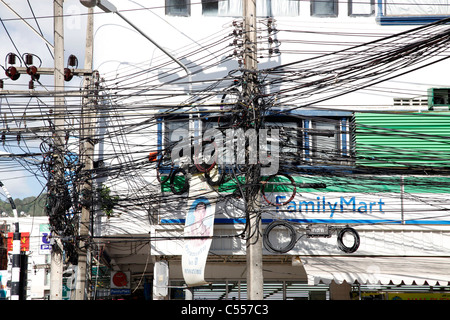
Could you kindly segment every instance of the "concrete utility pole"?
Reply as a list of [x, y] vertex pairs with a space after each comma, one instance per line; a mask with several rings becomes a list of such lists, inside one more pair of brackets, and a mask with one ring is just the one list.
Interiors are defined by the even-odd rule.
[[[55, 94], [54, 101], [54, 133], [53, 140], [55, 153], [55, 175], [51, 184], [52, 188], [55, 188], [54, 192], [58, 195], [58, 188], [63, 187], [64, 181], [63, 169], [64, 159], [63, 149], [64, 147], [64, 118], [65, 100], [63, 95], [59, 94]], [[64, 91], [64, 36], [63, 13], [63, 0], [54, 0], [54, 84], [56, 93]], [[51, 257], [50, 290], [50, 300], [62, 300], [62, 284], [63, 262], [63, 250], [61, 241], [55, 233], [54, 236], [54, 244], [52, 248]]]
[[[39, 75], [52, 75], [54, 78], [54, 89], [45, 91], [15, 90], [0, 90], [0, 96], [16, 96], [45, 97], [54, 96], [54, 106], [50, 111], [53, 115], [53, 134], [52, 139], [53, 159], [53, 174], [48, 182], [49, 208], [49, 218], [52, 219], [52, 215], [57, 215], [65, 214], [64, 201], [64, 194], [65, 184], [64, 173], [65, 141], [66, 136], [65, 131], [65, 119], [66, 115], [65, 106], [65, 96], [79, 96], [79, 91], [69, 92], [65, 91], [64, 66], [64, 45], [63, 0], [53, 0], [54, 16], [54, 44], [50, 46], [54, 48], [54, 66], [51, 68], [45, 67], [39, 68]], [[63, 275], [63, 248], [62, 241], [59, 237], [57, 230], [53, 230], [52, 234], [53, 246], [52, 245], [50, 276], [50, 300], [61, 300], [63, 287], [62, 283]], [[72, 75], [90, 77], [93, 75], [92, 68], [92, 63], [86, 64], [90, 69], [71, 69]], [[86, 61], [92, 61], [92, 49], [86, 49]], [[27, 67], [16, 67], [18, 74], [27, 74]], [[16, 239], [19, 233], [18, 228], [15, 234]], [[1, 0], [2, 4], [6, 4]]]
[[10, 203], [14, 216], [14, 222], [13, 245], [12, 256], [11, 277], [11, 281], [10, 300], [25, 300], [26, 296], [26, 293], [21, 295], [21, 291], [26, 288], [26, 284], [20, 282], [20, 274], [23, 268], [26, 270], [26, 266], [21, 265], [21, 235], [19, 227], [19, 222], [17, 210], [13, 199], [4, 185], [0, 180], [0, 186], [3, 190], [7, 197]]
[[[89, 295], [87, 291], [88, 247], [87, 241], [90, 235], [92, 199], [92, 176], [94, 149], [93, 132], [96, 115], [96, 102], [95, 83], [94, 75], [85, 78], [84, 87], [86, 94], [83, 99], [81, 124], [80, 133], [81, 137], [80, 154], [80, 161], [83, 166], [83, 176], [84, 182], [82, 186], [82, 195], [85, 199], [82, 203], [82, 209], [79, 230], [80, 241], [79, 246], [77, 275], [76, 279], [75, 300], [82, 300], [89, 299]], [[93, 65], [93, 8], [88, 8], [86, 36], [85, 60], [84, 65], [84, 69], [92, 69]]]
[[[262, 248], [263, 243], [260, 210], [260, 194], [259, 190], [260, 176], [260, 166], [257, 164], [250, 164], [250, 169], [245, 177], [246, 189], [247, 215], [248, 223], [247, 242], [246, 246], [247, 250], [247, 295], [249, 300], [263, 300], [263, 293]], [[257, 68], [258, 70], [257, 55], [256, 0], [243, 0], [244, 30], [244, 62], [245, 66], [244, 77], [244, 95], [245, 101], [248, 105], [249, 128], [255, 129], [258, 137], [260, 125], [260, 112], [257, 102], [257, 98], [259, 90], [258, 85]], [[258, 148], [255, 144], [249, 143], [250, 148]], [[250, 153], [258, 150], [249, 150]]]

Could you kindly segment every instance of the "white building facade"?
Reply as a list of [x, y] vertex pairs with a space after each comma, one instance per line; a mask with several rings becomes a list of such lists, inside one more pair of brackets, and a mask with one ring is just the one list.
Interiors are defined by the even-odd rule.
[[[450, 236], [448, 150], [444, 141], [447, 132], [449, 107], [446, 71], [449, 65], [448, 26], [440, 21], [450, 16], [448, 1], [433, 1], [432, 5], [420, 0], [306, 1], [278, 0], [257, 0], [257, 56], [265, 123], [270, 128], [279, 128], [286, 141], [280, 150], [280, 171], [297, 183], [323, 183], [325, 187], [273, 189], [261, 196], [264, 281], [268, 299], [312, 299], [316, 292], [329, 292], [323, 286], [346, 283], [371, 288], [415, 284], [421, 286], [447, 288], [450, 280]], [[219, 128], [225, 113], [237, 108], [242, 95], [243, 51], [242, 6], [239, 0], [213, 1], [160, 0], [149, 3], [142, 1], [112, 1], [122, 16], [131, 21], [134, 27], [118, 15], [95, 9], [94, 40], [94, 66], [101, 78], [101, 102], [96, 159], [100, 167], [97, 182], [108, 186], [120, 200], [110, 217], [95, 210], [94, 240], [106, 266], [111, 269], [131, 272], [131, 289], [152, 286], [153, 299], [182, 299], [187, 280], [182, 264], [187, 251], [184, 238], [189, 209], [201, 195], [213, 204], [214, 226], [204, 272], [205, 286], [195, 285], [194, 298], [215, 299], [245, 299], [246, 275], [245, 211], [242, 201], [232, 195], [239, 183], [232, 182], [212, 186], [197, 172], [182, 178], [190, 179], [189, 189], [173, 190], [177, 177], [161, 184], [156, 173], [165, 174], [154, 160], [186, 135], [202, 135], [209, 128]], [[338, 243], [339, 230], [352, 227], [359, 236], [357, 250], [343, 250]], [[270, 224], [276, 221], [289, 222], [282, 230]], [[264, 232], [273, 226], [271, 235]], [[334, 298], [328, 293], [321, 298]]]

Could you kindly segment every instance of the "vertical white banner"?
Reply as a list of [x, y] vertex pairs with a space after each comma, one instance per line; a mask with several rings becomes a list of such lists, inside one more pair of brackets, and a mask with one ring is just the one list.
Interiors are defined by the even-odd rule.
[[167, 296], [168, 296], [169, 276], [169, 266], [167, 260], [160, 260], [155, 262], [154, 267], [153, 291], [153, 299], [158, 300]]
[[183, 276], [187, 286], [197, 286], [207, 283], [204, 278], [204, 272], [208, 255], [212, 240], [214, 224], [215, 204], [210, 202], [205, 195], [211, 189], [203, 179], [203, 175], [193, 175], [190, 182], [188, 209], [186, 216], [184, 232], [184, 248], [182, 256], [182, 266]]

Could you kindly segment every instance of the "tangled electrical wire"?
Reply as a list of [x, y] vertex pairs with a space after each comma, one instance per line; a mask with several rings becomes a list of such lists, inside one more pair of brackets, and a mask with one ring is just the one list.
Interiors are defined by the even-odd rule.
[[[98, 95], [97, 130], [92, 137], [83, 136], [80, 126], [85, 116], [79, 108], [80, 101], [88, 92], [70, 87], [71, 98], [66, 98], [65, 110], [56, 110], [48, 96], [23, 97], [1, 97], [4, 112], [2, 138], [5, 149], [14, 150], [19, 141], [24, 154], [39, 162], [21, 161], [32, 174], [48, 181], [48, 214], [52, 227], [61, 238], [70, 257], [76, 260], [78, 227], [81, 209], [85, 199], [91, 199], [92, 216], [101, 215], [99, 188], [92, 188], [93, 195], [83, 194], [82, 184], [89, 179], [109, 186], [113, 207], [110, 218], [118, 218], [125, 223], [110, 224], [109, 234], [139, 234], [150, 224], [155, 224], [172, 215], [183, 213], [189, 199], [190, 177], [194, 174], [202, 176], [213, 191], [208, 194], [216, 205], [227, 203], [238, 219], [249, 221], [250, 214], [260, 217], [260, 209], [247, 207], [261, 193], [266, 207], [287, 205], [301, 189], [292, 180], [292, 176], [312, 173], [330, 181], [336, 186], [350, 179], [356, 191], [367, 178], [352, 173], [368, 173], [379, 175], [387, 172], [379, 168], [352, 168], [360, 155], [339, 145], [333, 149], [316, 144], [308, 149], [301, 141], [307, 135], [322, 143], [338, 134], [347, 134], [351, 140], [351, 130], [361, 130], [351, 117], [345, 132], [340, 119], [294, 113], [299, 109], [362, 89], [447, 59], [450, 33], [447, 19], [361, 44], [354, 44], [341, 50], [252, 72], [258, 80], [254, 93], [247, 90], [246, 76], [249, 72], [242, 65], [242, 24], [238, 22], [202, 41], [202, 48], [188, 46], [179, 52], [179, 57], [192, 72], [192, 79], [178, 74], [180, 68], [164, 58], [155, 58], [149, 68], [148, 63], [123, 66], [118, 70], [103, 75]], [[274, 176], [260, 179], [261, 162], [251, 166], [244, 163], [222, 165], [217, 162], [213, 139], [200, 143], [200, 151], [210, 148], [210, 161], [204, 161], [198, 150], [189, 147], [191, 165], [184, 167], [172, 162], [171, 156], [178, 139], [172, 139], [171, 134], [177, 129], [187, 129], [194, 124], [216, 130], [225, 136], [226, 130], [279, 129], [280, 146], [279, 173], [286, 180], [276, 180]], [[287, 52], [283, 50], [282, 30], [276, 28], [273, 22], [264, 21], [264, 35], [257, 40], [265, 45], [258, 55], [267, 59]], [[81, 155], [77, 145], [89, 138], [97, 144], [94, 169], [85, 170], [79, 160]], [[290, 196], [282, 203], [275, 203], [269, 196], [274, 185], [279, 189], [282, 183]], [[65, 132], [59, 132], [53, 121], [54, 115], [67, 113]], [[427, 155], [441, 159], [440, 170], [448, 170], [447, 152]], [[379, 125], [364, 130], [381, 130], [383, 135], [399, 134], [398, 130]], [[289, 124], [305, 122], [325, 122], [324, 129]], [[56, 147], [52, 139], [55, 135], [68, 136], [63, 148]], [[441, 136], [429, 134], [419, 137], [432, 143], [441, 140]], [[204, 72], [224, 67], [227, 71], [206, 77]], [[417, 173], [429, 172], [429, 166], [418, 164], [414, 168]], [[297, 242], [290, 227], [282, 222], [291, 234], [288, 249]], [[410, 166], [421, 155], [415, 154], [413, 158], [399, 159]], [[449, 187], [447, 182], [437, 182], [429, 188]], [[416, 135], [406, 129], [401, 134], [410, 138]], [[62, 171], [54, 172], [56, 159], [65, 159], [56, 165]], [[376, 160], [384, 163], [396, 160], [381, 158]], [[401, 154], [403, 150], [391, 148], [392, 152]], [[264, 237], [278, 226], [274, 225], [265, 233]], [[442, 208], [436, 203], [436, 212], [442, 213]], [[250, 236], [240, 231], [236, 237]], [[318, 181], [312, 188], [323, 188]], [[387, 179], [382, 182], [388, 185], [394, 183]], [[30, 141], [39, 142], [34, 146], [29, 145]], [[197, 141], [193, 139], [189, 143], [194, 146]], [[133, 226], [123, 230], [126, 223]], [[333, 172], [326, 169], [330, 166], [334, 167]]]

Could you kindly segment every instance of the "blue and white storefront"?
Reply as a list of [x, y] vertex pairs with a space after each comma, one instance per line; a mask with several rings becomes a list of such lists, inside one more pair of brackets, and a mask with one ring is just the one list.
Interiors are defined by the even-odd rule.
[[[418, 97], [426, 99], [429, 87], [447, 87], [447, 75], [440, 71], [448, 69], [447, 47], [415, 69], [405, 72], [410, 62], [423, 56], [419, 53], [392, 72], [386, 67], [381, 78], [369, 73], [370, 85], [355, 83], [343, 73], [326, 72], [325, 56], [333, 56], [344, 48], [355, 48], [371, 42], [363, 51], [355, 50], [337, 57], [334, 62], [359, 56], [370, 57], [375, 66], [378, 57], [391, 52], [389, 45], [402, 49], [415, 37], [425, 39], [428, 31], [420, 30], [403, 38], [394, 36], [449, 15], [447, 3], [439, 0], [436, 6], [416, 1], [326, 1], [324, 6], [313, 0], [296, 2], [278, 1], [258, 1], [271, 7], [277, 26], [276, 38], [263, 13], [260, 19], [262, 56], [258, 65], [265, 70], [283, 65], [293, 78], [279, 86], [281, 76], [274, 74], [268, 93], [283, 89], [291, 94], [274, 98], [284, 112], [283, 119], [272, 117], [271, 123], [302, 134], [282, 152], [297, 152], [295, 170], [283, 170], [296, 183], [323, 183], [321, 188], [272, 189], [261, 196], [263, 231], [272, 228], [270, 234], [264, 234], [264, 279], [268, 298], [279, 299], [305, 298], [305, 291], [328, 290], [330, 283], [373, 286], [422, 285], [447, 288], [450, 280], [450, 200], [450, 181], [447, 176], [409, 170], [390, 172], [357, 167], [350, 156], [355, 150], [351, 126], [355, 112], [428, 112], [429, 104], [398, 105], [394, 101], [412, 101]], [[214, 113], [205, 116], [205, 109], [216, 111], [224, 92], [232, 86], [234, 74], [242, 67], [239, 61], [239, 39], [233, 35], [240, 18], [221, 10], [238, 10], [237, 1], [221, 1], [217, 8], [185, 1], [179, 6], [168, 6], [173, 0], [158, 0], [150, 8], [143, 2], [114, 3], [157, 42], [188, 66], [191, 74], [179, 67], [114, 14], [100, 14], [95, 17], [95, 64], [104, 80], [105, 107], [102, 112], [111, 114], [103, 133], [108, 136], [97, 147], [106, 167], [114, 168], [119, 164], [147, 157], [149, 152], [167, 148], [174, 129], [206, 128]], [[156, 178], [156, 162], [137, 173], [112, 175], [102, 180], [116, 195], [150, 194], [151, 203], [146, 210], [137, 210], [131, 205], [119, 215], [110, 217], [97, 216], [95, 231], [103, 250], [108, 253], [110, 267], [131, 272], [131, 287], [141, 285], [144, 277], [153, 283], [154, 299], [182, 298], [186, 283], [182, 268], [182, 256], [186, 253], [184, 236], [187, 213], [195, 196], [203, 195], [214, 205], [212, 239], [204, 267], [204, 280], [210, 285], [198, 286], [197, 298], [245, 298], [246, 270], [245, 216], [242, 203], [223, 187], [209, 187], [202, 175], [191, 175], [190, 189], [180, 194], [173, 193], [168, 182], [162, 185]], [[309, 66], [306, 62], [319, 56], [324, 60], [315, 70], [325, 70], [317, 77], [327, 78], [327, 86], [310, 92], [301, 91], [301, 85], [316, 78], [304, 80], [302, 70], [290, 68], [290, 63]], [[356, 230], [358, 238], [357, 250], [345, 250], [355, 245], [354, 238], [347, 244], [341, 231], [347, 227]], [[352, 72], [371, 69], [361, 57], [361, 64], [355, 63]], [[323, 155], [313, 162], [320, 144], [325, 145]], [[375, 47], [376, 39], [392, 39], [396, 40]], [[338, 161], [332, 160], [326, 154], [340, 151]], [[119, 124], [126, 128], [126, 136], [113, 129]], [[270, 49], [279, 49], [280, 54], [267, 54]], [[269, 10], [262, 4], [259, 10]], [[284, 225], [271, 224], [282, 221]]]

